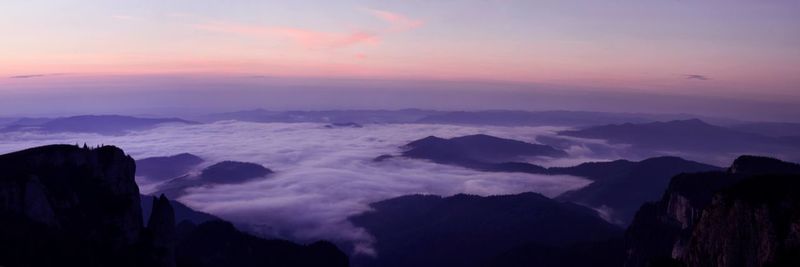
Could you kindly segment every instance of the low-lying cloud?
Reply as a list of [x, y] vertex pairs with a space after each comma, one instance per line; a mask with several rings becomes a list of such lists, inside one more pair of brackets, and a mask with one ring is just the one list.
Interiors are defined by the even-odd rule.
[[[135, 158], [170, 155], [187, 152], [206, 158], [206, 166], [222, 160], [233, 160], [259, 163], [277, 172], [266, 178], [242, 184], [214, 186], [190, 189], [187, 195], [179, 199], [190, 207], [217, 215], [226, 219], [251, 225], [265, 236], [279, 237], [304, 242], [320, 239], [326, 239], [345, 244], [352, 244], [357, 252], [372, 253], [372, 238], [364, 229], [356, 228], [347, 221], [347, 217], [367, 211], [369, 203], [406, 194], [425, 194], [450, 195], [461, 193], [484, 195], [509, 194], [532, 191], [552, 197], [566, 191], [584, 186], [590, 182], [580, 177], [483, 172], [411, 159], [397, 158], [382, 162], [372, 162], [374, 157], [384, 154], [397, 154], [404, 143], [431, 135], [450, 137], [481, 133], [531, 142], [541, 135], [551, 135], [560, 128], [552, 127], [480, 127], [415, 124], [368, 125], [362, 128], [325, 128], [324, 124], [306, 123], [252, 123], [228, 121], [209, 124], [167, 126], [121, 136], [104, 136], [92, 134], [61, 134], [7, 133], [0, 134], [0, 152], [4, 153], [29, 147], [54, 143], [111, 144], [119, 146]], [[142, 186], [144, 192], [151, 187]]]

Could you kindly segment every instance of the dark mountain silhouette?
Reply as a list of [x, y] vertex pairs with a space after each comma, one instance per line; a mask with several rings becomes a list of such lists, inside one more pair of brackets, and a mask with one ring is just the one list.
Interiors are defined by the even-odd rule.
[[240, 183], [251, 179], [265, 176], [273, 172], [269, 169], [258, 164], [245, 162], [229, 161], [223, 161], [210, 166], [202, 170], [199, 177], [202, 182], [223, 184], [228, 183]]
[[319, 241], [309, 245], [299, 245], [285, 240], [266, 240], [237, 231], [232, 224], [222, 221], [211, 221], [196, 225], [185, 221], [178, 225], [179, 241], [177, 248], [177, 260], [179, 266], [192, 267], [225, 267], [230, 266], [249, 267], [272, 266], [327, 266], [336, 267], [349, 265], [349, 258], [333, 244], [323, 241]]
[[163, 264], [161, 260], [150, 257], [156, 252], [153, 236], [143, 224], [140, 206], [139, 192], [134, 180], [135, 162], [118, 148], [108, 146], [92, 149], [68, 145], [54, 145], [29, 149], [0, 156], [0, 231], [0, 266], [174, 266], [174, 261]]
[[176, 118], [140, 118], [127, 116], [113, 115], [85, 115], [51, 119], [46, 119], [37, 123], [13, 123], [0, 130], [4, 132], [17, 131], [36, 131], [48, 133], [70, 132], [83, 133], [94, 133], [108, 135], [115, 135], [124, 134], [131, 131], [150, 129], [162, 124], [172, 123], [185, 124], [194, 124], [192, 122]]
[[682, 120], [694, 118], [699, 118], [722, 125], [744, 124], [742, 121], [724, 118], [702, 116], [687, 114], [662, 114], [628, 113], [554, 110], [546, 111], [499, 110], [463, 111], [443, 111], [412, 109], [390, 110], [332, 110], [310, 111], [273, 111], [260, 109], [213, 114], [198, 118], [202, 121], [210, 122], [224, 120], [234, 120], [254, 122], [315, 122], [320, 123], [343, 122], [352, 122], [360, 124], [391, 123], [423, 123], [469, 125], [533, 126], [564, 126], [581, 127], [608, 124], [633, 123], [645, 123], [659, 121]]
[[732, 129], [709, 124], [697, 119], [637, 124], [628, 123], [591, 127], [579, 130], [559, 132], [560, 135], [586, 138], [603, 139], [613, 143], [633, 145], [635, 149], [650, 151], [670, 151], [720, 153], [771, 153], [769, 154], [792, 152], [800, 147], [800, 143], [789, 142], [784, 139], [769, 137], [751, 133], [740, 132]]
[[560, 247], [535, 244], [528, 244], [516, 247], [494, 257], [482, 266], [487, 267], [523, 267], [527, 266], [546, 267], [567, 267], [590, 266], [622, 266], [624, 262], [623, 240], [620, 237], [602, 241], [583, 243], [579, 243]]
[[747, 123], [735, 124], [728, 127], [737, 131], [750, 133], [773, 137], [785, 137], [800, 136], [800, 123], [771, 122], [751, 122]]
[[349, 218], [355, 225], [366, 228], [376, 239], [377, 258], [363, 264], [367, 266], [478, 266], [511, 249], [527, 245], [537, 245], [559, 247], [586, 242], [601, 241], [621, 235], [621, 229], [604, 221], [592, 210], [575, 204], [558, 202], [535, 193], [525, 193], [516, 195], [482, 197], [462, 194], [444, 198], [438, 196], [422, 195], [403, 196], [370, 204], [374, 210]]
[[363, 128], [363, 125], [353, 122], [339, 122], [337, 123], [332, 123], [325, 126], [327, 128]]
[[629, 224], [637, 210], [644, 203], [658, 200], [668, 185], [671, 178], [677, 174], [720, 170], [720, 168], [675, 157], [656, 157], [637, 162], [622, 160], [607, 162], [599, 162], [585, 163], [574, 167], [558, 168], [549, 168], [547, 173], [556, 174], [566, 174], [588, 178], [595, 182], [583, 188], [563, 193], [556, 199], [577, 203], [606, 212], [607, 218], [619, 224], [625, 225]]
[[164, 196], [152, 199], [149, 206], [151, 213], [144, 227], [139, 191], [134, 180], [135, 162], [120, 149], [110, 146], [93, 149], [67, 145], [53, 145], [29, 149], [0, 156], [0, 266], [262, 266], [267, 263], [277, 266], [348, 266], [347, 258], [334, 246], [326, 242], [303, 246], [286, 241], [260, 239], [237, 231], [228, 223], [219, 221], [207, 222], [195, 227], [187, 220], [176, 230], [173, 203]]
[[432, 136], [410, 142], [405, 147], [409, 149], [402, 153], [404, 157], [424, 159], [443, 164], [449, 164], [481, 170], [497, 168], [493, 164], [522, 160], [527, 157], [560, 157], [568, 155], [563, 151], [548, 146], [479, 134], [445, 139]]
[[637, 213], [626, 233], [625, 242], [627, 257], [625, 266], [647, 266], [654, 263], [685, 263], [691, 266], [763, 266], [769, 263], [792, 261], [797, 258], [786, 258], [798, 249], [796, 229], [792, 230], [790, 223], [798, 225], [798, 201], [800, 194], [797, 189], [800, 165], [763, 157], [741, 156], [725, 171], [707, 172], [677, 175], [672, 179], [661, 200], [643, 205]]
[[[174, 200], [170, 200], [170, 203], [173, 209], [174, 213], [175, 222], [179, 223], [183, 221], [188, 221], [195, 224], [199, 224], [210, 221], [220, 220], [220, 218], [210, 214], [194, 210], [179, 202]], [[151, 211], [153, 203], [153, 197], [151, 196], [141, 195], [141, 205], [144, 222], [148, 222]]]
[[[486, 110], [482, 111], [464, 111], [442, 112], [429, 115], [416, 122], [424, 123], [481, 125], [522, 126], [563, 126], [582, 127], [609, 124], [632, 123], [646, 123], [659, 121], [682, 120], [698, 117], [696, 115], [682, 114], [656, 114], [634, 113], [595, 112], [587, 111], [567, 111], [563, 110], [539, 111], [499, 110]], [[741, 123], [734, 120], [711, 117], [703, 117], [703, 119], [726, 124]]]
[[245, 162], [227, 161], [223, 161], [203, 169], [199, 175], [186, 175], [172, 179], [158, 186], [156, 190], [155, 194], [164, 194], [173, 199], [182, 196], [187, 188], [217, 184], [234, 184], [246, 182], [254, 179], [266, 176], [274, 172], [258, 164]]
[[[447, 139], [429, 137], [417, 140], [405, 146], [411, 148], [402, 154], [406, 157], [426, 159], [439, 163], [455, 165], [485, 171], [508, 172], [519, 172], [550, 175], [563, 174], [583, 177], [595, 181], [587, 187], [564, 193], [558, 199], [576, 203], [597, 209], [602, 212], [607, 219], [621, 225], [627, 225], [640, 206], [648, 201], [655, 201], [660, 197], [672, 177], [680, 173], [718, 170], [718, 167], [681, 159], [676, 157], [657, 157], [638, 162], [623, 160], [608, 162], [600, 162], [586, 163], [571, 167], [556, 167], [546, 168], [533, 164], [522, 162], [511, 162], [523, 155], [537, 155], [541, 150], [552, 152], [551, 148], [522, 142], [483, 135], [474, 135]], [[388, 155], [382, 155], [373, 160], [379, 162], [393, 157]]]
[[555, 126], [585, 126], [602, 124], [632, 122], [650, 122], [654, 120], [642, 114], [609, 113], [599, 112], [569, 111], [525, 111], [503, 110], [488, 110], [486, 111], [456, 111], [429, 115], [417, 121], [423, 123], [457, 124], [519, 126], [525, 125], [532, 126], [544, 125]]
[[136, 161], [137, 168], [136, 175], [144, 178], [150, 181], [163, 181], [167, 179], [175, 178], [185, 174], [204, 161], [203, 159], [195, 155], [187, 153], [183, 153], [175, 155], [163, 157], [153, 157], [141, 159]]

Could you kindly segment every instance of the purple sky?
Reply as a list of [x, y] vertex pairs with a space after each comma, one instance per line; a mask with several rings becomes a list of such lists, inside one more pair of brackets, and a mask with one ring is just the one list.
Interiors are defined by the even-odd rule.
[[614, 110], [665, 112], [692, 112], [783, 119], [798, 115], [793, 105], [800, 103], [800, 6], [799, 1], [531, 1], [523, 0], [405, 1], [238, 1], [234, 4], [208, 0], [186, 1], [101, 1], [31, 0], [0, 3], [0, 33], [6, 36], [0, 43], [0, 115], [98, 112], [115, 113], [141, 113], [171, 110], [225, 110], [259, 107], [274, 109], [401, 108], [479, 109], [484, 108]]

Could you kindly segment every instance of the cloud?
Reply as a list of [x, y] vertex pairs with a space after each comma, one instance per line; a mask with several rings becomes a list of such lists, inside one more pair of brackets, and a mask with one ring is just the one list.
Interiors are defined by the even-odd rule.
[[686, 79], [693, 80], [699, 80], [703, 81], [710, 80], [710, 78], [704, 75], [692, 74], [687, 74], [685, 75]]
[[344, 33], [336, 32], [325, 32], [299, 28], [286, 27], [261, 26], [233, 23], [229, 23], [215, 22], [214, 23], [196, 24], [195, 28], [209, 31], [240, 35], [255, 38], [283, 38], [288, 39], [301, 46], [308, 48], [334, 48], [350, 46], [360, 44], [376, 44], [380, 42], [379, 35], [365, 31], [356, 31]]
[[8, 78], [13, 79], [18, 79], [37, 78], [45, 77], [56, 76], [65, 75], [65, 73], [47, 73], [43, 74], [33, 74], [17, 75], [8, 77]]
[[406, 16], [396, 13], [382, 10], [372, 9], [366, 9], [368, 12], [377, 18], [382, 20], [390, 25], [390, 31], [406, 31], [418, 28], [424, 25], [424, 21], [417, 19], [410, 18]]
[[[121, 136], [103, 136], [92, 134], [72, 134], [0, 133], [0, 154], [28, 147], [54, 143], [116, 144], [135, 158], [169, 155], [185, 152], [196, 154], [208, 160], [207, 165], [223, 160], [233, 160], [259, 163], [277, 172], [267, 178], [243, 184], [195, 188], [179, 200], [193, 208], [214, 214], [226, 219], [255, 226], [255, 230], [266, 236], [285, 238], [301, 242], [325, 239], [353, 247], [357, 252], [372, 254], [373, 239], [365, 230], [352, 225], [346, 218], [369, 210], [369, 203], [402, 195], [419, 193], [443, 195], [447, 196], [459, 193], [484, 195], [509, 194], [532, 191], [552, 197], [565, 191], [585, 186], [589, 181], [578, 177], [537, 175], [520, 173], [498, 173], [482, 172], [418, 160], [397, 158], [382, 162], [372, 162], [373, 157], [383, 154], [396, 154], [400, 152], [399, 146], [413, 140], [431, 135], [450, 137], [481, 133], [533, 142], [537, 136], [553, 134], [557, 129], [550, 127], [483, 127], [417, 124], [367, 125], [362, 128], [327, 129], [324, 124], [306, 123], [250, 123], [229, 121], [198, 125], [172, 125]], [[148, 191], [149, 185], [140, 185], [144, 193]]]
[[372, 9], [364, 9], [369, 13], [375, 17], [389, 24], [389, 28], [376, 31], [358, 30], [346, 32], [328, 32], [302, 28], [279, 26], [268, 26], [226, 22], [214, 22], [194, 24], [194, 28], [208, 31], [240, 35], [255, 38], [283, 38], [288, 39], [301, 46], [308, 48], [336, 48], [352, 46], [362, 44], [377, 44], [381, 42], [381, 35], [385, 33], [407, 31], [418, 28], [424, 25], [424, 21], [417, 19], [410, 18], [400, 14], [382, 10]]

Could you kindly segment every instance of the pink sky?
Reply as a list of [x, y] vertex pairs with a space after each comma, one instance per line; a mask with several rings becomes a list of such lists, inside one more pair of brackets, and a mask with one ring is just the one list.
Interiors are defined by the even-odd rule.
[[[303, 77], [340, 77], [384, 79], [485, 80], [557, 84], [634, 90], [717, 94], [729, 92], [746, 94], [799, 95], [800, 74], [800, 19], [796, 14], [798, 4], [788, 2], [760, 3], [733, 1], [706, 3], [636, 3], [605, 5], [580, 1], [467, 1], [458, 3], [432, 3], [379, 1], [368, 4], [357, 1], [305, 1], [296, 4], [254, 3], [223, 5], [209, 0], [167, 4], [155, 1], [105, 3], [96, 0], [82, 6], [60, 1], [29, 1], [5, 4], [0, 10], [0, 34], [13, 37], [0, 41], [0, 77], [38, 77], [42, 74], [90, 76], [159, 74], [252, 75]], [[43, 82], [10, 78], [0, 80], [0, 85]]]

